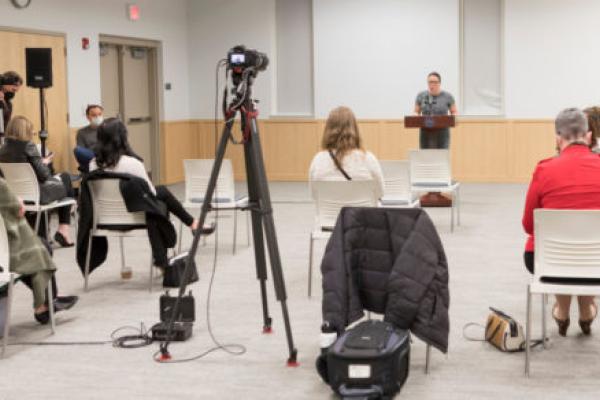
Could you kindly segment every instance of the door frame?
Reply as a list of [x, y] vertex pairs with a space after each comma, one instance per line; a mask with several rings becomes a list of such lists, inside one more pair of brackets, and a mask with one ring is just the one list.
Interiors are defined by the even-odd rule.
[[[161, 171], [160, 130], [160, 123], [163, 119], [164, 111], [164, 106], [163, 91], [159, 89], [163, 87], [162, 54], [162, 42], [154, 40], [110, 35], [104, 34], [99, 34], [98, 43], [119, 46], [144, 47], [150, 49], [148, 53], [149, 71], [149, 77], [150, 109], [152, 113], [156, 117], [152, 119], [151, 126], [151, 138], [150, 142], [151, 146], [151, 161], [152, 181], [156, 184], [160, 183]], [[123, 101], [121, 92], [119, 101]]]

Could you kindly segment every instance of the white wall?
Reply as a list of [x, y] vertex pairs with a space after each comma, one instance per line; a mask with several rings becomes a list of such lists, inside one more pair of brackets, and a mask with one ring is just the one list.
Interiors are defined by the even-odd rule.
[[[267, 70], [259, 73], [253, 88], [253, 97], [260, 100], [259, 107], [261, 118], [266, 118], [274, 112], [272, 99], [276, 92], [273, 72], [276, 67], [275, 16], [275, 0], [192, 0], [190, 4], [189, 21], [190, 93], [190, 105], [191, 113], [194, 118], [214, 118], [215, 84], [215, 69], [218, 61], [226, 57], [228, 50], [236, 45], [242, 44], [249, 48], [256, 49], [267, 54], [270, 60]], [[219, 104], [219, 118], [222, 116]]]
[[583, 107], [600, 104], [600, 54], [598, 50], [600, 2], [596, 0], [565, 0], [559, 1], [537, 0], [505, 0], [505, 92], [506, 116], [512, 118], [531, 118], [554, 117], [561, 109], [572, 106]]
[[352, 108], [359, 118], [399, 118], [413, 111], [415, 98], [418, 92], [426, 89], [426, 75], [433, 70], [438, 71], [442, 76], [442, 87], [453, 94], [458, 102], [459, 74], [459, 9], [458, 0], [314, 0], [313, 5], [314, 46], [315, 112], [318, 117], [325, 117], [331, 109], [339, 105], [346, 105]]
[[[64, 0], [40, 1], [32, 1], [31, 6], [24, 10], [18, 10], [12, 7], [9, 1], [0, 1], [0, 15], [2, 15], [2, 26], [65, 33], [67, 48], [69, 110], [71, 118], [71, 126], [85, 125], [86, 121], [81, 108], [90, 103], [101, 102], [100, 73], [98, 47], [98, 34], [105, 34], [141, 38], [161, 41], [163, 46], [163, 72], [164, 82], [172, 82], [172, 91], [164, 91], [164, 120], [186, 119], [190, 117], [188, 95], [188, 55], [187, 20], [188, 0], [138, 0], [134, 2], [141, 8], [141, 20], [133, 22], [126, 19], [126, 4], [132, 2], [127, 0]], [[90, 50], [81, 50], [81, 40], [84, 36], [91, 39]]]

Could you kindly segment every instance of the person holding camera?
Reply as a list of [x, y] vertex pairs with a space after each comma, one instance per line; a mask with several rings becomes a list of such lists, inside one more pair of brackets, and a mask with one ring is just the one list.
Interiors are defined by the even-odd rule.
[[23, 84], [23, 80], [19, 74], [13, 71], [8, 71], [0, 76], [0, 107], [2, 110], [3, 122], [3, 126], [0, 126], [0, 133], [3, 133], [6, 129], [11, 118], [13, 109], [12, 100]]
[[[49, 166], [53, 158], [53, 152], [42, 158], [37, 147], [32, 141], [35, 134], [32, 123], [24, 116], [15, 116], [6, 127], [6, 139], [0, 150], [0, 162], [11, 163], [30, 163], [36, 175], [40, 189], [40, 204], [48, 204], [66, 197], [74, 197], [70, 175], [66, 173], [54, 176]], [[58, 209], [59, 226], [54, 238], [62, 247], [71, 247], [75, 245], [70, 238], [70, 206], [65, 206]], [[46, 227], [41, 223], [39, 232], [46, 232]]]

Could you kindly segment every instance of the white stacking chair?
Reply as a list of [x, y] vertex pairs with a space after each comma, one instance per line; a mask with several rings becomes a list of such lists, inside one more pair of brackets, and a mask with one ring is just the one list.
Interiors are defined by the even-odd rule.
[[424, 192], [439, 192], [450, 193], [452, 197], [451, 216], [451, 231], [454, 231], [455, 212], [456, 214], [456, 223], [460, 226], [460, 196], [459, 191], [460, 183], [456, 182], [452, 180], [449, 149], [425, 149], [423, 150], [411, 150], [409, 154], [411, 190], [415, 193]]
[[[244, 195], [236, 197], [233, 170], [231, 160], [224, 159], [221, 166], [216, 189], [211, 206], [220, 211], [233, 211], [233, 255], [236, 251], [237, 239], [237, 212], [239, 208], [248, 206], [248, 197]], [[183, 206], [187, 209], [201, 209], [214, 163], [213, 159], [184, 159], [185, 185], [185, 195]], [[246, 213], [246, 224], [247, 244], [250, 245], [250, 237], [249, 228], [250, 224], [249, 213]], [[183, 223], [180, 222], [179, 237], [179, 245], [178, 252], [181, 252]]]
[[40, 189], [36, 175], [32, 167], [29, 163], [0, 163], [0, 168], [12, 192], [23, 200], [26, 212], [36, 212], [35, 232], [38, 232], [42, 213], [44, 215], [46, 226], [46, 238], [50, 241], [48, 212], [54, 209], [66, 206], [72, 206], [76, 205], [76, 201], [71, 198], [66, 198], [44, 205], [40, 203]]
[[[121, 255], [121, 272], [126, 272], [124, 242], [124, 238], [129, 237], [147, 237], [147, 232], [145, 216], [145, 212], [138, 212], [132, 213], [128, 211], [121, 194], [119, 187], [120, 180], [115, 178], [88, 181], [88, 185], [92, 201], [94, 218], [88, 241], [84, 275], [84, 291], [88, 290], [89, 271], [91, 254], [92, 238], [96, 236], [115, 237], [119, 238], [119, 242]], [[150, 255], [150, 269], [149, 290], [152, 291], [153, 277], [153, 262], [152, 255]]]
[[411, 189], [409, 164], [407, 160], [381, 160], [380, 165], [382, 170], [384, 182], [384, 196], [380, 199], [379, 204], [383, 207], [419, 207], [419, 199]]
[[529, 378], [530, 368], [531, 332], [532, 318], [532, 294], [539, 294], [543, 295], [542, 304], [542, 334], [544, 346], [546, 341], [546, 330], [545, 307], [547, 295], [552, 294], [587, 296], [600, 296], [600, 232], [597, 228], [600, 223], [600, 210], [570, 210], [536, 209], [534, 213], [534, 232], [535, 240], [534, 263], [534, 274], [527, 290], [527, 315], [525, 331], [526, 340], [525, 347], [525, 375]]
[[313, 229], [310, 234], [309, 247], [308, 284], [308, 297], [311, 297], [312, 291], [312, 281], [313, 253], [314, 241], [318, 239], [328, 239], [336, 223], [339, 212], [344, 207], [377, 207], [378, 201], [376, 191], [376, 183], [372, 180], [354, 180], [350, 181], [317, 181], [311, 182], [311, 188], [313, 196], [315, 200], [316, 210], [315, 224]]
[[[2, 350], [1, 357], [4, 357], [8, 343], [10, 327], [11, 308], [12, 304], [14, 285], [19, 277], [19, 274], [11, 273], [9, 269], [10, 265], [10, 259], [8, 237], [6, 228], [2, 217], [0, 214], [0, 266], [3, 270], [0, 274], [0, 288], [8, 290], [4, 305], [0, 302], [0, 332], [2, 335]], [[48, 305], [50, 314], [50, 324], [51, 332], [55, 334], [55, 324], [53, 303], [50, 301]], [[48, 298], [53, 299], [52, 287], [49, 281], [48, 288]]]

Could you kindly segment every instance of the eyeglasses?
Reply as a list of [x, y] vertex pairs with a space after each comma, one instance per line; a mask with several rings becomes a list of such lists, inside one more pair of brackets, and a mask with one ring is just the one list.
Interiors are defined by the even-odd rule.
[[428, 84], [440, 84], [440, 81], [435, 81], [432, 80], [428, 81]]

